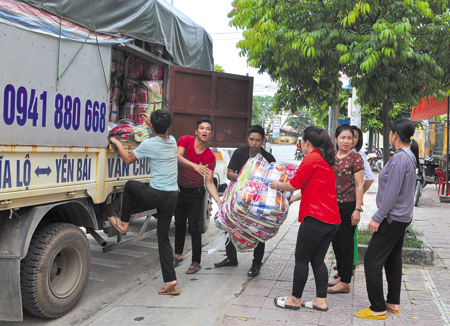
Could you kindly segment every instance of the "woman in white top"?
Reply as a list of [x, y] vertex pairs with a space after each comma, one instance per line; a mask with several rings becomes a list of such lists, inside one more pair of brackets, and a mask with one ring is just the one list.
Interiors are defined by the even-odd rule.
[[367, 155], [361, 150], [363, 142], [363, 134], [361, 129], [360, 129], [356, 126], [353, 125], [351, 126], [354, 132], [354, 139], [353, 146], [352, 150], [357, 153], [361, 156], [364, 162], [364, 175], [363, 194], [364, 192], [365, 194], [372, 184], [375, 178], [375, 176], [371, 169], [367, 159]]

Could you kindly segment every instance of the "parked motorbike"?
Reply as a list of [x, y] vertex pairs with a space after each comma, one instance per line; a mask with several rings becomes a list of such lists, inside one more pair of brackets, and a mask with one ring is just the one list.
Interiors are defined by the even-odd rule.
[[435, 162], [433, 158], [432, 158], [428, 156], [424, 158], [423, 162], [422, 163], [421, 161], [423, 182], [422, 187], [424, 187], [429, 184], [436, 184], [436, 186], [439, 182], [439, 178], [438, 175], [435, 170], [435, 169], [439, 167], [439, 164]]
[[367, 154], [367, 160], [373, 172], [374, 171], [378, 171], [377, 162], [382, 161], [382, 153], [383, 153], [382, 149], [378, 148], [375, 148], [373, 152], [374, 153], [371, 153]]
[[300, 149], [296, 149], [296, 151], [294, 157], [295, 160], [301, 160], [304, 156], [304, 154], [302, 150]]

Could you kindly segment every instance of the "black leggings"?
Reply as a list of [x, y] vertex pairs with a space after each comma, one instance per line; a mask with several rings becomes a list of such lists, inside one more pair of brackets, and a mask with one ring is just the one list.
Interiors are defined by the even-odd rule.
[[353, 273], [354, 251], [354, 238], [356, 227], [351, 225], [351, 218], [356, 206], [356, 202], [348, 202], [344, 203], [339, 203], [339, 212], [341, 219], [341, 223], [338, 231], [332, 241], [333, 249], [336, 259], [338, 272], [341, 282], [350, 283]]
[[[400, 304], [401, 281], [402, 273], [402, 249], [406, 227], [411, 223], [405, 223], [393, 221], [390, 223], [385, 219], [380, 225], [377, 232], [374, 233], [367, 249], [364, 259], [364, 268], [365, 272], [367, 293], [371, 304], [370, 309], [376, 312], [381, 312], [386, 311], [386, 302], [393, 304]], [[384, 266], [388, 286], [387, 301], [384, 300], [382, 270]]]
[[293, 288], [292, 295], [297, 298], [301, 298], [308, 276], [309, 270], [308, 265], [310, 261], [313, 270], [316, 286], [316, 296], [319, 298], [327, 298], [328, 271], [324, 259], [329, 247], [331, 241], [338, 231], [339, 225], [325, 223], [308, 215], [300, 225], [298, 233], [295, 254], [295, 262]]

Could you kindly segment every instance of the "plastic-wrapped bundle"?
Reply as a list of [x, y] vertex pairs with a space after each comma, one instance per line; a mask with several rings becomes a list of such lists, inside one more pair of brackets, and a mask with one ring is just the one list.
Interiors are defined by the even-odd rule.
[[134, 106], [134, 120], [136, 124], [140, 124], [144, 123], [144, 119], [143, 118], [140, 114], [145, 113], [147, 113], [148, 108], [148, 104], [146, 103], [144, 103], [136, 102]]
[[122, 106], [119, 111], [119, 120], [124, 119], [129, 119], [133, 121], [134, 119], [134, 115], [135, 103], [133, 102], [125, 102]]
[[109, 131], [108, 138], [113, 137], [113, 136], [120, 141], [134, 141], [134, 135], [133, 128], [137, 126], [131, 120], [127, 119], [122, 119], [115, 123], [111, 122], [108, 123], [108, 129]]
[[287, 182], [294, 176], [297, 166], [290, 163], [269, 163], [259, 154], [254, 158], [249, 159], [240, 172], [237, 181], [230, 183], [224, 196], [222, 205], [216, 214], [215, 219], [216, 226], [228, 232], [230, 239], [238, 250], [249, 249], [254, 247], [259, 242], [265, 242], [276, 235], [281, 224], [283, 223], [287, 216], [289, 205], [289, 199], [292, 193], [280, 190], [270, 189], [269, 184], [273, 181]]

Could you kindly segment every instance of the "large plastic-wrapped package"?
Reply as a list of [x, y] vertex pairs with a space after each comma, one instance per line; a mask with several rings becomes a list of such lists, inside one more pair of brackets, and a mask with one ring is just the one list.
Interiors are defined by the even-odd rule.
[[146, 79], [153, 80], [157, 80], [162, 78], [164, 72], [162, 67], [154, 63], [150, 62], [144, 61], [143, 68], [144, 72], [144, 76]]
[[135, 103], [133, 102], [126, 102], [120, 107], [119, 114], [119, 120], [124, 119], [129, 119], [133, 121], [134, 121], [134, 115]]
[[142, 116], [140, 115], [143, 113], [147, 113], [148, 108], [148, 104], [146, 103], [144, 103], [136, 102], [134, 106], [134, 120], [136, 124], [140, 124], [144, 123], [144, 120]]
[[157, 94], [162, 94], [163, 92], [163, 81], [161, 80], [145, 80], [141, 82], [143, 83], [143, 85], [151, 92]]
[[125, 69], [125, 74], [127, 78], [135, 80], [140, 80], [143, 76], [144, 74], [142, 62], [143, 61], [141, 58], [130, 55], [129, 55], [127, 59], [126, 58]]
[[268, 163], [259, 153], [256, 157], [249, 159], [240, 172], [237, 180], [229, 185], [223, 198], [223, 202], [215, 217], [215, 222], [216, 226], [223, 230], [228, 232], [230, 240], [238, 250], [243, 250], [255, 247], [258, 242], [264, 242], [270, 239], [276, 235], [279, 228], [286, 218], [289, 207], [289, 199], [292, 193], [287, 191], [272, 189], [268, 185], [273, 181], [288, 182], [295, 174], [297, 166], [290, 163]]

